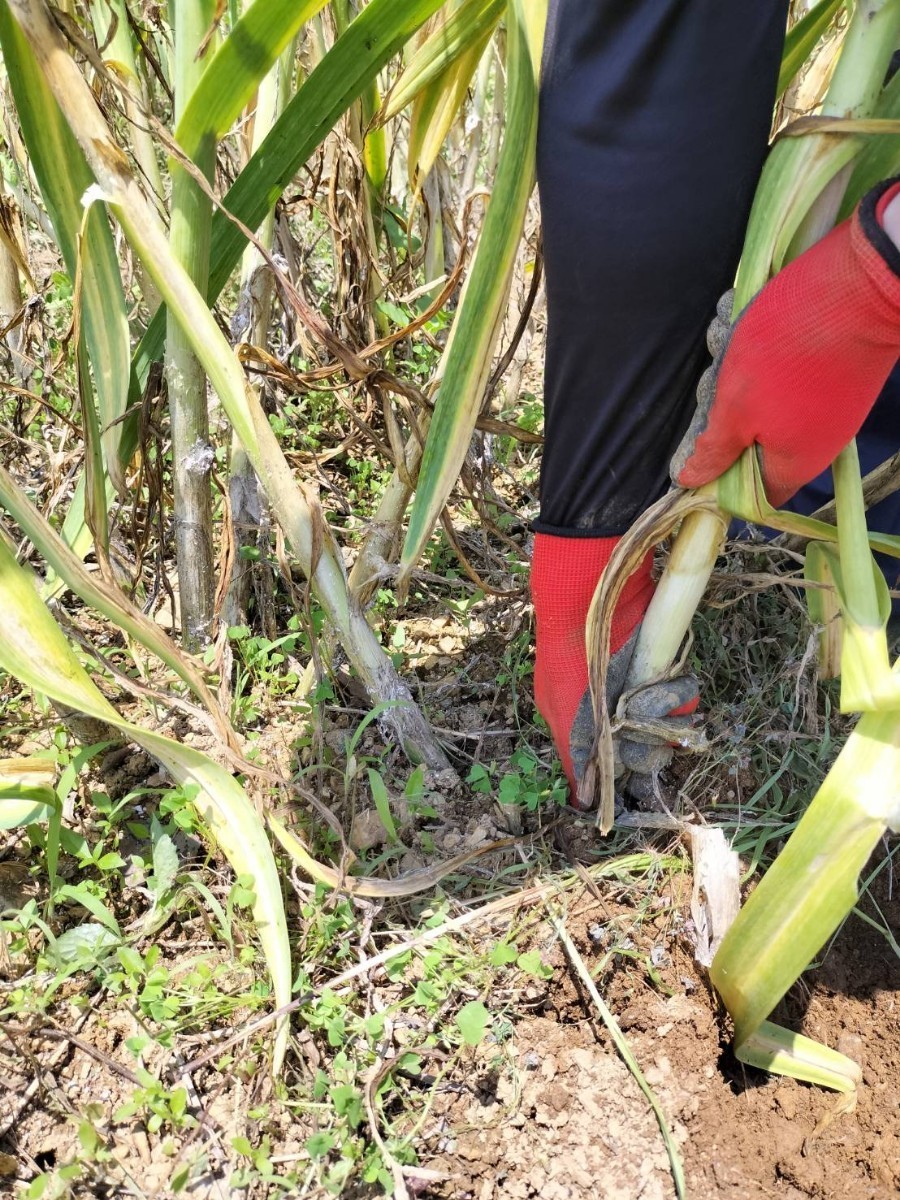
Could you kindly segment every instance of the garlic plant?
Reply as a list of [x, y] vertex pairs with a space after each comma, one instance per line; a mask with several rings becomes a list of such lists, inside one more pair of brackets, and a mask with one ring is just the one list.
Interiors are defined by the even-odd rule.
[[[856, 903], [858, 875], [886, 830], [900, 831], [900, 665], [890, 666], [885, 629], [890, 608], [885, 582], [872, 557], [872, 549], [900, 557], [900, 539], [867, 531], [856, 447], [851, 443], [833, 464], [838, 527], [773, 509], [766, 500], [753, 448], [715, 483], [692, 493], [670, 493], [625, 537], [599, 586], [592, 608], [588, 639], [597, 738], [583, 784], [583, 797], [600, 796], [600, 829], [611, 829], [614, 803], [612, 741], [604, 687], [612, 609], [625, 577], [650, 546], [678, 529], [669, 563], [642, 626], [627, 687], [633, 688], [665, 674], [674, 661], [713, 567], [728, 522], [732, 516], [811, 539], [807, 573], [832, 590], [825, 599], [813, 592], [813, 615], [832, 620], [839, 609], [842, 627], [840, 659], [842, 711], [864, 714], [789, 841], [750, 898], [723, 941], [711, 965], [711, 979], [735, 1022], [735, 1052], [743, 1062], [844, 1091], [853, 1091], [860, 1079], [859, 1067], [844, 1056], [765, 1019]], [[881, 86], [900, 36], [899, 0], [857, 0], [822, 108], [825, 127], [809, 121], [796, 138], [782, 135], [772, 150], [757, 192], [737, 282], [735, 309], [738, 313], [781, 266], [827, 231], [839, 213], [850, 211], [865, 189], [900, 165], [900, 145], [894, 113], [896, 89]], [[787, 58], [818, 21], [820, 33], [839, 6], [822, 1], [788, 47]], [[865, 136], [879, 134], [880, 145], [868, 151]]]

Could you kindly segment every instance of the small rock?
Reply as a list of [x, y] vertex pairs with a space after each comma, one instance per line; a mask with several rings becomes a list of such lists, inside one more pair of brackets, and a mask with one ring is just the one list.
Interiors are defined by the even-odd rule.
[[793, 1121], [797, 1114], [797, 1100], [792, 1089], [788, 1090], [789, 1086], [783, 1087], [776, 1093], [775, 1100], [778, 1107], [781, 1112], [789, 1121]]
[[355, 814], [351, 826], [349, 838], [349, 843], [352, 849], [359, 851], [367, 850], [385, 844], [388, 839], [387, 831], [376, 809], [368, 809]]
[[558, 1069], [558, 1065], [556, 1059], [553, 1054], [548, 1054], [541, 1063], [540, 1072], [542, 1077], [546, 1080], [551, 1080], [556, 1076]]
[[421, 870], [426, 867], [427, 863], [425, 858], [413, 850], [409, 850], [403, 856], [400, 861], [398, 869], [401, 875], [405, 875], [412, 872]]
[[837, 1040], [836, 1048], [838, 1052], [843, 1054], [858, 1062], [862, 1062], [864, 1055], [865, 1043], [859, 1035], [847, 1030], [842, 1031]]

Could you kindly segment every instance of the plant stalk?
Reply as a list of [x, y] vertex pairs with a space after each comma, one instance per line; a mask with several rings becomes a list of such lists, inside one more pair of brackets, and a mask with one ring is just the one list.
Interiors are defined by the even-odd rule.
[[[222, 606], [222, 619], [228, 627], [246, 623], [252, 579], [256, 571], [259, 586], [272, 588], [265, 563], [261, 570], [243, 550], [261, 550], [268, 542], [268, 522], [267, 504], [251, 462], [238, 437], [232, 433], [229, 484], [230, 508], [235, 550], [230, 578]], [[265, 347], [268, 342], [268, 331], [274, 293], [274, 281], [271, 270], [256, 246], [249, 244], [244, 252], [242, 263], [239, 308], [246, 307], [250, 327], [245, 337], [254, 345]], [[296, 48], [295, 38], [259, 86], [254, 114], [250, 155], [257, 151], [287, 102]], [[268, 251], [273, 248], [275, 211], [273, 207], [256, 233], [260, 242]]]
[[624, 686], [625, 691], [665, 674], [676, 658], [707, 586], [725, 538], [726, 526], [720, 513], [698, 510], [685, 517], [672, 547], [666, 567], [643, 620]]
[[[214, 456], [210, 442], [206, 374], [177, 315], [169, 309], [167, 316], [165, 367], [167, 381], [171, 431], [175, 537], [182, 640], [187, 650], [196, 652], [209, 642], [212, 631], [214, 590], [212, 516], [210, 477]], [[172, 252], [202, 295], [206, 293], [209, 269], [210, 232], [212, 211], [210, 201], [184, 167], [172, 159], [170, 165], [172, 184], [170, 243]], [[211, 48], [201, 58], [196, 57], [210, 27], [215, 9], [213, 0], [179, 0], [174, 7], [174, 60], [175, 124], [179, 121], [204, 71]], [[214, 177], [216, 145], [210, 137], [199, 150], [194, 161], [211, 183]]]

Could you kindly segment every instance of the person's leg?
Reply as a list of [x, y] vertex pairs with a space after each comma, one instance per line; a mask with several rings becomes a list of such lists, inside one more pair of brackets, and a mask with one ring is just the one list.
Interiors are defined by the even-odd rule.
[[[574, 784], [568, 733], [587, 682], [584, 618], [597, 580], [619, 535], [668, 487], [668, 463], [692, 415], [696, 382], [706, 362], [705, 331], [720, 294], [730, 286], [766, 147], [787, 11], [787, 0], [551, 0], [541, 88], [538, 163], [548, 301], [545, 389], [545, 439], [532, 579], [537, 626], [536, 699]], [[652, 595], [649, 560], [629, 584], [614, 634], [614, 652], [627, 641]]]

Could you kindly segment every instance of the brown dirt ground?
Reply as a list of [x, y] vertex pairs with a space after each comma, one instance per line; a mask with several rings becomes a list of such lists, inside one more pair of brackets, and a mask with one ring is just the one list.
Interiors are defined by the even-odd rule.
[[[727, 1032], [684, 944], [673, 944], [661, 976], [669, 996], [620, 974], [614, 977], [605, 995], [669, 1121], [684, 1161], [688, 1196], [751, 1200], [766, 1197], [868, 1200], [900, 1194], [900, 1096], [896, 1087], [900, 1062], [900, 967], [884, 936], [852, 916], [823, 962], [785, 1001], [778, 1019], [854, 1056], [864, 1067], [864, 1083], [854, 1112], [844, 1112], [836, 1095], [739, 1066], [727, 1050]], [[572, 973], [558, 970], [544, 1000], [518, 1022], [503, 1056], [476, 1055], [471, 1082], [436, 1106], [448, 1130], [457, 1130], [428, 1164], [452, 1172], [453, 1181], [433, 1195], [461, 1200], [582, 1200], [666, 1200], [676, 1194], [656, 1119]], [[605, 918], [598, 903], [586, 897], [568, 928], [588, 966], [597, 953], [586, 930]], [[900, 904], [883, 885], [878, 893], [879, 905], [895, 931], [900, 927]], [[551, 961], [564, 966], [559, 947]]]
[[[900, 1192], [900, 1128], [896, 1082], [900, 1060], [900, 968], [883, 934], [852, 916], [821, 964], [785, 1001], [778, 1019], [851, 1054], [864, 1065], [864, 1083], [854, 1112], [841, 1111], [841, 1099], [822, 1090], [741, 1068], [727, 1051], [728, 1031], [692, 958], [687, 918], [690, 878], [672, 876], [655, 912], [639, 918], [620, 889], [576, 892], [569, 901], [566, 927], [589, 969], [598, 967], [606, 928], [629, 931], [638, 961], [655, 952], [656, 985], [641, 966], [618, 957], [597, 980], [668, 1120], [683, 1159], [689, 1197], [873, 1200]], [[503, 1007], [514, 1015], [509, 1036], [466, 1052], [421, 1102], [431, 1104], [418, 1144], [419, 1161], [442, 1175], [442, 1183], [411, 1185], [409, 1194], [441, 1200], [638, 1200], [665, 1200], [676, 1195], [657, 1121], [617, 1052], [549, 924], [539, 922], [530, 936], [554, 974], [548, 982], [530, 981]], [[122, 1043], [140, 1030], [128, 1013], [89, 1009], [66, 1019], [64, 1001], [56, 1010], [57, 1025], [76, 1037], [26, 1036], [28, 1054], [0, 1052], [5, 1075], [0, 1096], [0, 1130], [18, 1115], [0, 1142], [0, 1195], [19, 1194], [12, 1176], [18, 1160], [42, 1169], [66, 1161], [77, 1147], [77, 1124], [85, 1113], [109, 1113], [130, 1096], [133, 1086], [119, 1067], [132, 1061]], [[230, 1138], [244, 1131], [242, 1114], [268, 1095], [261, 1082], [200, 1072], [194, 1077], [209, 1149], [209, 1169], [191, 1182], [192, 1197], [230, 1196]], [[115, 1162], [99, 1170], [94, 1194], [81, 1188], [71, 1194], [167, 1196], [174, 1163], [162, 1140], [136, 1127], [119, 1138]], [[301, 1159], [308, 1131], [284, 1108], [269, 1128], [276, 1156]], [[888, 863], [874, 887], [873, 899], [895, 934], [900, 928], [900, 902], [891, 894]], [[186, 962], [205, 950], [201, 931], [184, 929], [182, 944], [163, 943], [166, 960]], [[291, 1071], [295, 1079], [316, 1058], [316, 1046], [300, 1033], [300, 1060]]]

